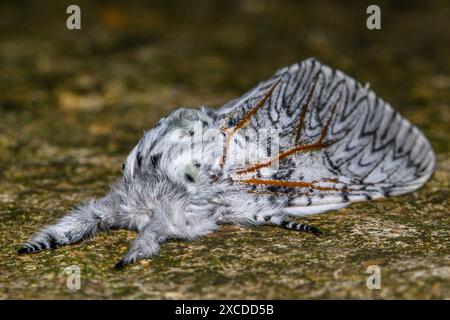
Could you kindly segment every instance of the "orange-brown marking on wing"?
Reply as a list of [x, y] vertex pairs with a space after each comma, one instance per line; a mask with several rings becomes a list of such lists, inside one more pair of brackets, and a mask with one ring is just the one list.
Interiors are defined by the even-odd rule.
[[242, 174], [251, 172], [259, 169], [265, 167], [269, 166], [276, 161], [280, 161], [289, 156], [298, 152], [303, 152], [301, 151], [319, 149], [325, 148], [333, 144], [338, 141], [327, 142], [329, 143], [323, 143], [324, 138], [325, 138], [332, 119], [334, 115], [337, 106], [340, 100], [340, 97], [337, 102], [333, 105], [330, 116], [327, 122], [322, 130], [321, 134], [317, 142], [310, 144], [303, 145], [297, 146], [282, 152], [267, 162], [259, 163], [250, 166], [236, 171], [237, 174]]
[[309, 193], [303, 192], [287, 193], [283, 192], [267, 191], [266, 191], [247, 190], [246, 191], [247, 193], [261, 195], [266, 195], [271, 196], [276, 195], [290, 197], [306, 196], [310, 194]]
[[280, 161], [289, 156], [293, 154], [307, 150], [319, 149], [324, 148], [330, 145], [331, 144], [324, 144], [320, 142], [319, 143], [315, 143], [304, 145], [294, 147], [283, 152], [282, 152], [272, 159], [266, 162], [254, 164], [246, 168], [241, 169], [235, 172], [238, 174], [242, 174], [251, 172], [259, 169], [265, 167], [269, 166], [276, 161]]
[[226, 133], [225, 143], [224, 147], [224, 151], [221, 163], [222, 165], [225, 163], [228, 146], [234, 134], [239, 130], [245, 127], [251, 123], [251, 119], [257, 112], [265, 103], [271, 96], [274, 90], [278, 85], [282, 81], [280, 79], [275, 82], [265, 94], [257, 103], [252, 109], [245, 114], [243, 118], [239, 121], [237, 125], [230, 129], [225, 127], [222, 131]]
[[296, 181], [286, 181], [267, 179], [255, 179], [251, 178], [253, 179], [236, 180], [236, 182], [239, 182], [249, 184], [264, 185], [275, 186], [295, 188], [295, 187], [306, 188], [310, 188], [315, 190], [326, 191], [339, 191], [339, 189], [331, 187], [326, 187], [316, 186], [312, 183], [310, 182]]
[[[278, 192], [270, 190], [248, 190], [245, 192], [250, 193], [261, 194], [274, 195], [274, 194], [287, 196], [291, 196], [308, 195], [308, 193], [304, 192]], [[330, 179], [326, 179], [318, 181], [314, 181], [308, 183], [313, 184], [320, 182], [326, 182], [337, 183], [340, 181], [337, 179], [334, 178]]]

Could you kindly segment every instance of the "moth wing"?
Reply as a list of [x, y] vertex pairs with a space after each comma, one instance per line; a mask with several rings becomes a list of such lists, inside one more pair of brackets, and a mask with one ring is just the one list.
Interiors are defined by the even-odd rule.
[[[270, 79], [259, 84], [241, 97], [226, 104], [218, 111], [221, 126], [227, 137], [226, 148], [232, 149], [240, 138], [251, 132], [260, 132], [264, 129], [275, 129], [278, 133], [276, 148], [279, 153], [268, 156], [265, 160], [251, 162], [241, 166], [229, 165], [224, 157], [224, 168], [230, 172], [230, 177], [247, 191], [282, 201], [293, 212], [308, 211], [305, 207], [326, 205], [316, 209], [320, 212], [335, 208], [334, 204], [347, 203], [392, 195], [398, 195], [417, 190], [431, 177], [434, 168], [435, 157], [430, 144], [421, 132], [366, 86], [362, 85], [342, 72], [331, 68], [313, 59], [309, 59], [280, 70]], [[254, 135], [249, 144], [257, 142]]]

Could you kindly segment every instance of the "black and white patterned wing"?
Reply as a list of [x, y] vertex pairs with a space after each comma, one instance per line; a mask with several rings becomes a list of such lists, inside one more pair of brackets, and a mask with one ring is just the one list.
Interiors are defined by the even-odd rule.
[[[391, 195], [399, 195], [416, 190], [426, 182], [433, 173], [435, 158], [430, 144], [421, 132], [366, 86], [362, 85], [342, 72], [331, 68], [313, 59], [309, 59], [280, 70], [270, 79], [260, 84], [241, 97], [228, 103], [219, 110], [220, 124], [226, 136], [224, 167], [229, 173], [232, 180], [252, 192], [285, 198], [289, 207], [354, 202]], [[228, 163], [229, 151], [243, 149], [241, 141], [248, 141], [247, 148], [256, 148], [250, 144], [257, 144], [258, 133], [268, 129], [277, 130], [278, 136], [275, 146], [277, 153], [241, 166]]]

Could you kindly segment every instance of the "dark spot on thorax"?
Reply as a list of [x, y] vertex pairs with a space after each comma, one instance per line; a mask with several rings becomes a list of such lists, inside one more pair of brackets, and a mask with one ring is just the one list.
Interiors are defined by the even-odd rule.
[[150, 158], [151, 163], [153, 167], [158, 167], [160, 162], [161, 157], [161, 153], [157, 153], [157, 154], [152, 155]]
[[142, 156], [140, 152], [138, 152], [136, 156], [137, 162], [139, 169], [141, 166], [142, 160]]
[[186, 173], [185, 175], [185, 179], [190, 182], [191, 182], [191, 183], [195, 181], [193, 176], [190, 174]]

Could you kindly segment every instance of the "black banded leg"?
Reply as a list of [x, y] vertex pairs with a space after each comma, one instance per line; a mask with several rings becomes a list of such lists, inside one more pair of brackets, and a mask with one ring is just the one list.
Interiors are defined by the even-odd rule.
[[254, 214], [253, 219], [254, 223], [258, 225], [265, 225], [263, 224], [272, 225], [276, 225], [284, 228], [289, 230], [300, 231], [311, 233], [315, 235], [321, 235], [322, 231], [316, 227], [301, 223], [297, 223], [286, 220], [282, 216], [274, 214]]
[[305, 224], [301, 223], [297, 223], [285, 220], [280, 221], [280, 226], [285, 228], [285, 229], [297, 231], [301, 231], [311, 233], [315, 235], [320, 235], [323, 233], [322, 232], [319, 228]]
[[44, 250], [54, 249], [60, 246], [70, 244], [76, 243], [86, 238], [94, 236], [99, 232], [108, 230], [117, 225], [117, 216], [112, 205], [110, 197], [105, 197], [96, 200], [92, 200], [71, 210], [68, 214], [58, 220], [55, 224], [47, 226], [39, 231], [29, 240], [21, 245], [17, 252], [20, 254], [25, 254], [38, 252]]
[[42, 237], [42, 239], [34, 242], [33, 241], [27, 242], [24, 243], [17, 252], [19, 254], [26, 254], [38, 252], [44, 250], [51, 250], [56, 249], [59, 245], [57, 240], [53, 234], [49, 232], [45, 232], [45, 237]]

